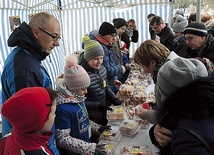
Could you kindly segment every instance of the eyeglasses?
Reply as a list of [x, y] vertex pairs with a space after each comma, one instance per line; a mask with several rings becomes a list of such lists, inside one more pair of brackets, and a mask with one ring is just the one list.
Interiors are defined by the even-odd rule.
[[57, 35], [53, 35], [44, 30], [40, 28], [37, 28], [48, 35], [53, 38], [53, 41], [58, 41], [62, 38], [61, 37]]
[[154, 28], [151, 26], [152, 29], [155, 30], [160, 27], [161, 24], [160, 24]]
[[190, 37], [185, 37], [184, 40], [187, 41], [191, 42], [194, 38], [197, 38], [194, 36], [188, 36]]

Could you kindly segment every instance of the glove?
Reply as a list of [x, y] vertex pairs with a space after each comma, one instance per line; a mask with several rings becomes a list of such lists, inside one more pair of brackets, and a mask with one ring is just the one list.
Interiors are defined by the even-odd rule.
[[98, 130], [98, 134], [100, 135], [104, 132], [103, 131], [107, 130], [111, 130], [111, 126], [109, 125], [103, 125], [105, 126], [101, 126]]
[[95, 151], [95, 155], [107, 155], [107, 152], [105, 150], [107, 149], [102, 145], [97, 145]]
[[110, 107], [103, 104], [99, 104], [98, 106], [98, 110], [101, 112], [103, 112], [107, 110], [112, 110], [112, 108], [110, 108]]
[[122, 105], [122, 102], [117, 98], [115, 98], [113, 105], [116, 106]]

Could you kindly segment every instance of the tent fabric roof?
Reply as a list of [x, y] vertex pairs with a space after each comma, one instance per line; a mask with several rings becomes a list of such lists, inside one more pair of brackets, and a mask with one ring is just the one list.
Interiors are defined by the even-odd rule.
[[76, 9], [94, 7], [102, 7], [119, 8], [123, 8], [140, 5], [154, 4], [158, 4], [169, 3], [169, 1], [167, 0], [71, 0], [73, 1], [69, 0], [9, 0], [11, 1], [0, 0], [1, 2], [0, 4], [0, 8], [15, 9], [38, 9], [42, 7], [44, 7], [50, 10], [51, 9], [55, 10], [56, 9]]

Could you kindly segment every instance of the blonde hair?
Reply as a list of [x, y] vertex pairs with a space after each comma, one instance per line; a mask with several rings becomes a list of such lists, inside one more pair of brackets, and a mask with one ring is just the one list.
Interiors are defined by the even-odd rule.
[[126, 21], [128, 25], [130, 23], [131, 23], [135, 24], [135, 20], [134, 19], [130, 19]]
[[165, 60], [170, 53], [170, 51], [162, 44], [156, 41], [152, 40], [146, 40], [139, 46], [134, 54], [133, 58], [134, 62], [142, 66], [142, 65], [148, 67], [149, 67], [151, 61], [156, 61], [154, 62], [159, 63]]
[[213, 15], [211, 13], [207, 12], [202, 12], [201, 15], [201, 22], [203, 22], [204, 23], [213, 18]]

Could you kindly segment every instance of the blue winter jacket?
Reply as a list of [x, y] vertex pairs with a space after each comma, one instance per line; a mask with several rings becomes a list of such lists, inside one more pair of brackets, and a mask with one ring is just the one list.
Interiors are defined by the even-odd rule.
[[96, 30], [91, 32], [90, 33], [89, 35], [92, 40], [95, 40], [99, 42], [103, 48], [104, 52], [103, 64], [102, 65], [106, 68], [107, 74], [107, 78], [110, 88], [116, 93], [117, 91], [113, 83], [114, 81], [118, 79], [118, 75], [123, 74], [122, 71], [122, 66], [119, 64], [117, 64], [115, 56], [115, 52], [112, 46], [108, 44], [102, 40], [97, 39], [96, 35], [102, 37], [99, 34], [98, 35]]

